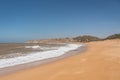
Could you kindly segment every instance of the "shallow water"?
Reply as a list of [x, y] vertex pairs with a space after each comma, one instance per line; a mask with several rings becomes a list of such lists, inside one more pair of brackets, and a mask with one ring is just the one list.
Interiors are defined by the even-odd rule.
[[[36, 44], [38, 45], [25, 45], [21, 47], [24, 47], [24, 49], [28, 49], [35, 50], [31, 52], [27, 52], [30, 54], [26, 54], [14, 53], [12, 55], [10, 54], [6, 54], [12, 56], [10, 57], [1, 58], [0, 61], [0, 68], [3, 68], [17, 65], [22, 64], [28, 63], [41, 60], [47, 59], [51, 58], [58, 57], [68, 52], [69, 51], [74, 50], [82, 46], [83, 45], [78, 44], [80, 45], [76, 44], [66, 44], [58, 45], [58, 43], [56, 47], [55, 45], [53, 46], [48, 45], [50, 46], [46, 45], [48, 46], [43, 46]], [[17, 56], [13, 56], [15, 55], [17, 54]]]
[[[3, 43], [5, 44], [0, 44], [0, 59], [7, 58], [9, 58], [19, 56], [24, 55], [28, 53], [34, 52], [38, 52], [53, 49], [51, 48], [63, 46], [66, 44], [32, 44], [18, 43], [14, 44], [16, 43], [11, 44], [13, 43]], [[40, 48], [35, 48], [38, 47]]]

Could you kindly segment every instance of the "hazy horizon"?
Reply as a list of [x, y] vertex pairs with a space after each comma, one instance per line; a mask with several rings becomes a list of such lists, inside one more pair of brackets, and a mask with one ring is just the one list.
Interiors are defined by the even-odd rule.
[[120, 33], [120, 1], [118, 0], [1, 0], [0, 3], [0, 42], [23, 42], [28, 40], [39, 39], [55, 38], [68, 37], [75, 37], [81, 35], [91, 35], [103, 38], [112, 34]]

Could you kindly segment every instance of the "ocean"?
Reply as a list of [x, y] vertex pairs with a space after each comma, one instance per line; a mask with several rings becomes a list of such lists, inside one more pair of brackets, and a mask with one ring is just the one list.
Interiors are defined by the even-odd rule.
[[64, 43], [60, 43], [52, 44], [54, 43], [48, 44], [26, 44], [22, 43], [21, 45], [21, 43], [19, 44], [15, 43], [17, 44], [11, 44], [7, 43], [9, 44], [0, 44], [0, 69], [14, 66], [22, 64], [30, 63], [32, 62], [44, 60], [52, 58], [54, 58], [65, 55], [65, 54], [69, 54], [67, 52], [71, 51], [76, 50], [76, 49], [81, 47], [85, 45], [81, 44], [76, 44]]

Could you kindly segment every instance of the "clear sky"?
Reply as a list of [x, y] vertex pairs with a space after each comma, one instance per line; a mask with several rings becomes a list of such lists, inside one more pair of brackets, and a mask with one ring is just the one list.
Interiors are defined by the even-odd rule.
[[105, 37], [111, 34], [118, 33], [120, 33], [120, 0], [0, 0], [0, 42], [22, 42], [27, 40], [36, 39], [50, 38], [61, 37], [70, 37], [82, 35], [92, 35], [100, 37]]

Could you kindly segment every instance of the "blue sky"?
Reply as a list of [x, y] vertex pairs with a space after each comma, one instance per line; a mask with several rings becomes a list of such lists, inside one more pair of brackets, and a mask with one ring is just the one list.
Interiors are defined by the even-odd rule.
[[92, 35], [100, 37], [105, 37], [112, 34], [116, 33], [120, 33], [120, 0], [0, 0], [0, 42], [23, 42], [27, 40], [34, 39], [52, 38], [65, 37], [70, 37], [82, 35]]

